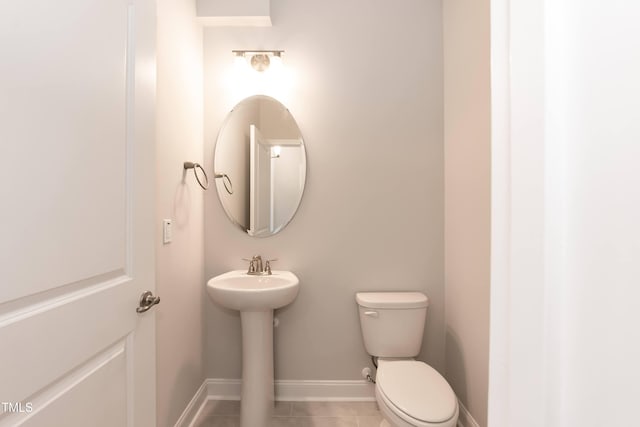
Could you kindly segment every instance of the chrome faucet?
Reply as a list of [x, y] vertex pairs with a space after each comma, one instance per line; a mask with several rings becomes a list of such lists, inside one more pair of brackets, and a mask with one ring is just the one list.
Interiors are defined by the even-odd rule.
[[242, 259], [249, 262], [249, 267], [247, 273], [249, 275], [271, 275], [272, 273], [270, 263], [278, 259], [274, 259], [266, 260], [263, 268], [263, 261], [261, 255], [255, 255], [250, 259], [244, 258]]

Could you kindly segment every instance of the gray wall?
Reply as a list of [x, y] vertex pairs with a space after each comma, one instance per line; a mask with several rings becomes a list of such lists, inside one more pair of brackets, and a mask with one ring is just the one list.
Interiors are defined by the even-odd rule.
[[[296, 302], [276, 313], [281, 322], [275, 333], [276, 379], [360, 379], [360, 369], [369, 363], [361, 338], [354, 294], [363, 290], [421, 290], [431, 298], [421, 359], [444, 371], [443, 184], [442, 1], [407, 0], [399, 8], [397, 3], [379, 0], [334, 1], [280, 0], [271, 2], [272, 28], [210, 28], [205, 30], [204, 51], [205, 165], [211, 172], [216, 135], [228, 111], [248, 92], [247, 86], [232, 80], [231, 68], [233, 64], [232, 49], [285, 49], [284, 64], [290, 75], [280, 87], [261, 86], [264, 93], [285, 102], [296, 119], [305, 140], [308, 158], [308, 173], [305, 193], [296, 217], [279, 235], [253, 240], [229, 222], [213, 189], [205, 195], [205, 279], [226, 271], [246, 267], [241, 258], [257, 254], [279, 258], [274, 267], [295, 271], [302, 283]], [[240, 316], [206, 301], [206, 376], [214, 378], [239, 378], [241, 374]]]
[[[157, 427], [173, 426], [204, 380], [204, 356], [203, 352], [204, 332], [203, 305], [206, 298], [203, 287], [204, 255], [203, 191], [198, 185], [191, 171], [185, 176], [182, 165], [184, 161], [202, 162], [202, 28], [195, 24], [195, 4], [178, 0], [160, 0], [158, 4], [157, 55], [157, 105], [156, 132], [157, 154], [157, 188], [156, 261], [157, 292], [162, 302], [155, 309], [157, 316]], [[173, 241], [169, 244], [162, 244], [162, 221], [165, 217], [173, 219]]]
[[448, 0], [444, 5], [444, 61], [445, 235], [446, 343], [446, 376], [460, 400], [480, 426], [487, 426], [488, 375], [489, 363], [489, 333], [491, 221], [491, 136], [490, 49], [490, 0]]

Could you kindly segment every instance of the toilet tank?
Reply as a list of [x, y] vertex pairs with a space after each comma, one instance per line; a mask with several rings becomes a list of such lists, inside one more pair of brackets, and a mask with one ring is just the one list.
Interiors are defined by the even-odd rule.
[[402, 358], [414, 357], [419, 353], [422, 342], [428, 302], [427, 296], [419, 292], [361, 292], [356, 294], [356, 300], [359, 307], [360, 324], [366, 349], [370, 355], [378, 357], [395, 357]]

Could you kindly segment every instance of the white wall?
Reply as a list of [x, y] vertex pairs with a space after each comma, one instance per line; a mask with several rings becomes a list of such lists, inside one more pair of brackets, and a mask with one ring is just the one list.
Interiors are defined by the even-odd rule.
[[637, 77], [640, 71], [638, 18], [640, 6], [622, 1], [603, 3], [570, 1], [553, 2], [543, 5], [536, 1], [502, 2], [492, 4], [494, 22], [500, 22], [493, 37], [494, 91], [494, 172], [492, 296], [490, 426], [592, 426], [637, 424], [633, 410], [639, 393], [640, 317], [636, 302], [640, 296], [637, 284], [640, 234], [636, 221], [640, 214], [640, 197], [635, 184], [640, 181], [638, 166], [640, 127], [637, 118], [640, 90]]
[[487, 426], [489, 335], [490, 259], [490, 216], [491, 130], [489, 1], [465, 0], [448, 0], [443, 3], [444, 65], [444, 136], [445, 170], [445, 258], [446, 326], [445, 375], [462, 403], [480, 426]]
[[241, 1], [229, 0], [196, 0], [198, 16], [208, 21], [217, 25], [261, 25], [266, 26], [270, 25], [270, 0], [245, 0]]
[[[184, 161], [202, 162], [202, 28], [195, 23], [195, 1], [162, 0], [158, 1], [157, 69], [157, 228], [156, 241], [157, 269], [157, 293], [162, 299], [157, 308], [157, 414], [158, 426], [168, 426], [174, 424], [204, 379], [203, 347], [204, 331], [203, 305], [206, 298], [204, 292], [203, 191], [198, 185], [191, 170], [185, 177], [182, 165]], [[161, 221], [166, 218], [173, 219], [173, 242], [163, 246]]]
[[[423, 290], [431, 299], [421, 359], [444, 371], [443, 196], [442, 89], [442, 10], [440, 1], [408, 0], [401, 6], [384, 0], [337, 2], [281, 0], [271, 4], [272, 28], [211, 28], [205, 30], [205, 165], [211, 171], [216, 134], [230, 107], [257, 88], [287, 105], [298, 123], [307, 147], [308, 169], [306, 189], [297, 216], [281, 233], [269, 238], [251, 239], [228, 221], [213, 190], [205, 194], [206, 278], [247, 265], [239, 259], [256, 254], [279, 258], [273, 268], [293, 270], [301, 279], [301, 290], [295, 303], [277, 313], [281, 321], [275, 333], [276, 375], [278, 379], [360, 379], [360, 369], [370, 363], [361, 338], [354, 293], [361, 290]], [[207, 303], [207, 377], [240, 378], [240, 324], [238, 314]], [[284, 62], [289, 75], [277, 88], [262, 83], [238, 82], [228, 73], [233, 63], [232, 49], [267, 49], [285, 49]]]

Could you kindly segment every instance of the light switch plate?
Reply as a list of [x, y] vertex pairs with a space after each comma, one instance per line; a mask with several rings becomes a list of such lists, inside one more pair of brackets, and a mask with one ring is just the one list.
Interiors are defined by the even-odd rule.
[[166, 244], [171, 243], [172, 239], [172, 220], [170, 219], [164, 219], [163, 222], [163, 243]]

